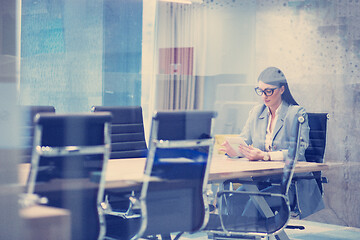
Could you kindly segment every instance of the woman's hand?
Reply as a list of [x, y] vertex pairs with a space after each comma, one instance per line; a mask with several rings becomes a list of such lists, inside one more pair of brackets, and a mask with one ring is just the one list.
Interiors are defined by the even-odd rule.
[[233, 157], [237, 157], [238, 155], [238, 154], [235, 149], [232, 148], [228, 141], [226, 141], [220, 145], [224, 148], [221, 148], [218, 150], [226, 152], [228, 156]]
[[252, 146], [249, 146], [239, 145], [239, 151], [247, 158], [251, 161], [262, 160], [264, 158], [265, 152], [264, 152], [259, 149]]

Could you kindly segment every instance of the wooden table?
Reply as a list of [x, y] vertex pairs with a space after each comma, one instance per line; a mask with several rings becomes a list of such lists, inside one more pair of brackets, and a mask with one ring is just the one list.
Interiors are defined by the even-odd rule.
[[[232, 159], [222, 155], [214, 155], [210, 167], [209, 182], [220, 182], [228, 179], [239, 178], [246, 178], [250, 177], [272, 175], [281, 174], [283, 170], [284, 164], [282, 161], [271, 161], [267, 162], [261, 161], [250, 161], [244, 158], [236, 159]], [[137, 158], [135, 159], [115, 159], [109, 160], [106, 176], [106, 187], [112, 188], [117, 186], [127, 188], [139, 184], [142, 180], [143, 172], [145, 165], [146, 158]], [[298, 162], [295, 168], [296, 173], [328, 170], [333, 164], [302, 162]]]
[[[263, 161], [250, 161], [244, 158], [234, 159], [229, 158], [224, 155], [216, 155], [212, 159], [210, 167], [209, 182], [220, 182], [228, 179], [239, 178], [246, 178], [250, 177], [272, 175], [281, 174], [283, 170], [284, 164], [282, 161], [271, 161], [267, 162]], [[146, 160], [146, 158], [133, 158], [131, 159], [111, 159], [108, 163], [106, 175], [106, 188], [116, 188], [123, 189], [126, 191], [141, 184]], [[295, 173], [327, 170], [334, 165], [340, 165], [338, 164], [302, 162], [297, 162], [295, 169]], [[25, 186], [27, 180], [30, 167], [30, 164], [20, 164], [19, 169], [19, 179], [20, 185]]]
[[[283, 171], [284, 163], [281, 161], [271, 161], [267, 162], [261, 161], [250, 161], [244, 158], [242, 159], [231, 159], [223, 155], [216, 155], [213, 156], [210, 167], [209, 182], [212, 183], [221, 182], [225, 180], [236, 178], [248, 178], [258, 176], [263, 176], [281, 174]], [[106, 175], [106, 189], [116, 189], [121, 192], [122, 191], [139, 190], [141, 186], [146, 159], [147, 158], [135, 158], [131, 159], [111, 159], [108, 163]], [[298, 162], [295, 168], [296, 173], [328, 170], [331, 166], [337, 164], [322, 164], [306, 162]], [[21, 185], [25, 186], [30, 168], [30, 164], [21, 164], [19, 167], [19, 180]], [[279, 239], [288, 239], [285, 233], [283, 232], [278, 234]]]

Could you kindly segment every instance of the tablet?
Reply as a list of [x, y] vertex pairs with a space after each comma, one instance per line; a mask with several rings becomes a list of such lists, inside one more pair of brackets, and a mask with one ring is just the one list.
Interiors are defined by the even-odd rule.
[[228, 141], [228, 142], [235, 151], [240, 155], [242, 155], [240, 154], [238, 149], [239, 145], [248, 146], [246, 142], [245, 143], [244, 139], [238, 136], [234, 137], [226, 137], [226, 141]]

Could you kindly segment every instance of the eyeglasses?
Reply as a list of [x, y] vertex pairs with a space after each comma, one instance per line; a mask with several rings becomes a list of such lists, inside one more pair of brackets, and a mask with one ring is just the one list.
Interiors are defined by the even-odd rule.
[[262, 94], [265, 94], [265, 96], [269, 96], [268, 97], [273, 95], [274, 91], [275, 90], [278, 88], [267, 88], [263, 90], [261, 88], [257, 87], [255, 89], [256, 94], [260, 96], [262, 96]]

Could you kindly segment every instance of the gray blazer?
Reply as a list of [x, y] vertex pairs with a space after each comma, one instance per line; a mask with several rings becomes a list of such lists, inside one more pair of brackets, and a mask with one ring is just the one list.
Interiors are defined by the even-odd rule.
[[[289, 105], [283, 101], [274, 130], [272, 145], [273, 151], [282, 151], [285, 157], [287, 155], [290, 141], [291, 125], [297, 113], [302, 114], [306, 120], [301, 129], [301, 137], [304, 142], [303, 147], [300, 148], [299, 153], [299, 161], [305, 161], [305, 151], [309, 142], [309, 128], [307, 120], [307, 115], [305, 109], [302, 107], [294, 105]], [[296, 185], [291, 187], [289, 194], [296, 194], [297, 202], [297, 210], [300, 214], [300, 218], [303, 218], [324, 208], [324, 205], [321, 193], [315, 180], [311, 179], [312, 180], [301, 180], [297, 181]], [[268, 121], [268, 114], [267, 107], [263, 104], [255, 106], [250, 112], [248, 119], [240, 135], [248, 144], [260, 149], [260, 150], [265, 151], [265, 138]], [[305, 173], [303, 174], [296, 174], [297, 176], [310, 175], [313, 173]]]

